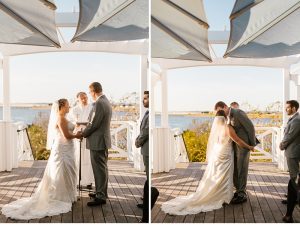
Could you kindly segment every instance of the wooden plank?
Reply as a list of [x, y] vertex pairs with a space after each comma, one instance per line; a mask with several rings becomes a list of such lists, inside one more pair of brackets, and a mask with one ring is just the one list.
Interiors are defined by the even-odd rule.
[[[122, 176], [122, 178], [127, 187], [128, 195], [129, 195], [127, 199], [130, 203], [132, 209], [133, 207], [134, 216], [135, 214], [135, 219], [138, 221], [142, 219], [142, 210], [137, 208], [137, 204], [142, 202], [140, 194], [140, 191], [143, 190], [145, 181], [144, 174], [139, 173], [135, 172], [131, 172], [128, 176]], [[134, 181], [138, 183], [136, 183], [132, 182]], [[139, 178], [141, 179], [136, 179]]]
[[[72, 211], [71, 211], [67, 213], [61, 215], [61, 222], [64, 223], [72, 223], [73, 222], [72, 218], [73, 216], [72, 212], [73, 212], [73, 205], [72, 207]], [[52, 220], [51, 221], [52, 223]]]
[[[173, 182], [176, 182], [177, 176], [179, 175], [175, 174], [176, 170], [171, 170], [169, 174], [165, 173], [161, 173], [160, 175], [161, 176], [156, 178], [160, 181], [156, 183], [155, 184], [155, 179], [152, 179], [152, 180], [154, 184], [158, 189], [160, 193], [159, 197], [158, 197], [156, 205], [154, 207], [151, 212], [152, 216], [151, 220], [155, 223], [159, 222], [156, 220], [164, 221], [158, 218], [161, 212], [160, 205], [161, 199], [164, 199], [163, 202], [167, 201], [169, 199], [170, 195], [172, 192], [172, 190], [168, 188], [172, 187]], [[164, 215], [163, 212], [162, 215]], [[176, 176], [176, 180], [175, 178]]]
[[[111, 172], [110, 177], [110, 182], [111, 186], [110, 191], [110, 195], [109, 193], [111, 205], [114, 210], [114, 214], [117, 223], [126, 223], [127, 221], [125, 214], [128, 215], [132, 215], [133, 213], [126, 201], [126, 196], [123, 194], [122, 189], [126, 189], [124, 186], [121, 181], [117, 181], [118, 177], [117, 173], [115, 178], [115, 175], [113, 175], [117, 172]], [[121, 200], [120, 201], [118, 197], [120, 197]], [[137, 220], [134, 220], [134, 222], [137, 222]], [[122, 208], [121, 204], [122, 206], [123, 204], [123, 210]], [[124, 208], [124, 213], [123, 211]]]
[[231, 204], [227, 205], [225, 205], [225, 207], [224, 212], [225, 210], [224, 221], [226, 223], [232, 223], [236, 222], [234, 220], [234, 206]]
[[256, 193], [257, 198], [258, 196], [258, 201], [262, 210], [263, 215], [266, 223], [274, 223], [276, 222], [271, 212], [268, 204], [266, 200], [263, 195], [261, 188], [259, 185], [259, 183], [256, 178], [256, 176], [257, 175], [253, 174], [252, 179], [254, 185], [254, 189]]
[[[3, 200], [3, 205], [7, 204], [20, 198], [21, 197], [23, 192], [24, 192], [24, 188], [22, 184], [24, 181], [24, 185], [32, 179], [32, 173], [34, 173], [33, 171], [27, 168], [25, 168], [20, 172], [19, 176], [16, 176], [14, 180], [13, 179], [11, 184], [10, 182], [7, 186], [7, 190], [8, 190]], [[17, 220], [9, 218], [6, 219], [8, 220], [4, 221], [8, 223], [13, 223], [17, 222]]]
[[[175, 181], [175, 185], [173, 186], [168, 187], [170, 195], [165, 192], [166, 196], [167, 194], [167, 199], [166, 201], [170, 200], [171, 196], [173, 198], [177, 196], [179, 196], [178, 195], [182, 189], [182, 187], [181, 183], [186, 183], [187, 179], [188, 181], [190, 171], [186, 169], [184, 170], [178, 171], [181, 173], [178, 173], [179, 177], [178, 178], [180, 179], [174, 179]], [[174, 216], [166, 214], [161, 210], [160, 209], [159, 213], [154, 221], [157, 222], [172, 223], [177, 216]]]
[[234, 219], [235, 223], [243, 223], [245, 222], [243, 212], [243, 207], [242, 205], [244, 204], [235, 204], [234, 206], [233, 204], [234, 215]]
[[[137, 203], [132, 197], [132, 193], [131, 193], [119, 171], [115, 171], [116, 175], [114, 177], [117, 182], [119, 186], [120, 194], [117, 194], [120, 204], [128, 222], [131, 223], [136, 223], [139, 221], [138, 220], [135, 215], [134, 211], [137, 210], [139, 210], [136, 205]], [[128, 173], [127, 176], [129, 175]]]
[[270, 182], [267, 182], [267, 172], [263, 172], [265, 173], [263, 175], [261, 171], [257, 173], [258, 179], [260, 183], [261, 188], [267, 201], [273, 215], [273, 216], [277, 223], [278, 222], [282, 222], [283, 213], [278, 206], [274, 198], [276, 193], [274, 191], [273, 194], [270, 190], [272, 185]]
[[82, 207], [83, 221], [85, 223], [94, 223], [94, 221], [92, 207], [87, 206], [87, 202], [90, 201], [87, 193], [83, 193], [83, 195], [81, 199], [82, 203]]
[[254, 221], [254, 222], [259, 223], [263, 223], [265, 222], [262, 211], [260, 207], [260, 205], [257, 197], [256, 194], [254, 187], [255, 183], [252, 183], [252, 176], [253, 178], [252, 170], [248, 176], [248, 196], [251, 207], [250, 207], [251, 209]]
[[[196, 170], [192, 170], [189, 168], [185, 169], [188, 170], [190, 170], [189, 175], [190, 173], [190, 177], [183, 183], [181, 191], [180, 191], [178, 196], [186, 196], [188, 195], [188, 191], [191, 185], [194, 181], [195, 180], [194, 178], [197, 172]], [[184, 223], [185, 220], [189, 221], [188, 220], [188, 218], [192, 219], [192, 215], [188, 215], [184, 216], [177, 216], [175, 217], [173, 222], [176, 223]]]

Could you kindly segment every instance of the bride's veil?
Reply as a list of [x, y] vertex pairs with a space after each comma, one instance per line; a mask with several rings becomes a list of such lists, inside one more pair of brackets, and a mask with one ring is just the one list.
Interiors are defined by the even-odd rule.
[[56, 133], [56, 127], [58, 118], [58, 114], [59, 108], [58, 101], [56, 101], [52, 104], [51, 111], [49, 119], [48, 128], [47, 137], [47, 141], [46, 148], [49, 150], [51, 150], [53, 145]]
[[214, 153], [214, 148], [217, 143], [221, 140], [225, 133], [226, 125], [226, 118], [223, 116], [216, 116], [213, 121], [209, 137], [206, 152], [206, 161], [209, 162], [210, 158], [211, 160]]

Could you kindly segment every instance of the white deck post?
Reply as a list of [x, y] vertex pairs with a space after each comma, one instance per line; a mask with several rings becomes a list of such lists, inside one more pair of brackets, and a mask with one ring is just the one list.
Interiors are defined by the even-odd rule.
[[[289, 100], [290, 96], [290, 74], [289, 69], [285, 68], [283, 70], [283, 97], [282, 106], [283, 120], [282, 118], [281, 136], [283, 139], [283, 132], [285, 125], [286, 127], [287, 119], [287, 115], [285, 109], [285, 105], [287, 100]], [[288, 168], [287, 167], [286, 157], [285, 156], [284, 151], [278, 150], [278, 165], [279, 169], [286, 171], [287, 171]]]
[[168, 83], [167, 70], [163, 70], [161, 74], [161, 90], [162, 102], [161, 100], [162, 105], [161, 110], [162, 108], [161, 117], [161, 127], [163, 128], [167, 128], [169, 127], [168, 116]]
[[6, 122], [11, 120], [11, 115], [10, 98], [10, 76], [9, 71], [10, 73], [9, 62], [9, 57], [7, 56], [6, 55], [3, 59], [3, 121], [7, 121]]
[[285, 105], [287, 100], [289, 100], [290, 96], [290, 76], [289, 69], [285, 68], [283, 70], [283, 100], [282, 104], [283, 104], [282, 110], [283, 116], [283, 126], [285, 126], [287, 122], [287, 115], [285, 109]]
[[17, 156], [15, 151], [16, 147], [15, 145], [16, 141], [14, 138], [14, 132], [13, 125], [11, 119], [10, 93], [10, 78], [9, 57], [4, 55], [2, 66], [3, 72], [3, 119], [0, 123], [0, 171], [10, 171], [17, 166]]
[[[143, 105], [143, 103], [144, 91], [148, 90], [148, 88], [147, 81], [148, 83], [147, 74], [148, 66], [147, 59], [147, 55], [141, 55], [140, 58], [140, 101], [139, 114], [139, 118], [137, 126], [137, 133], [139, 133], [139, 126], [142, 119], [146, 110]], [[134, 168], [141, 171], [144, 171], [144, 166], [143, 159], [142, 157], [140, 148], [137, 149], [135, 146], [132, 146], [133, 152], [133, 154]]]
[[139, 108], [140, 115], [139, 120], [141, 121], [143, 117], [146, 110], [144, 107], [142, 102], [144, 94], [144, 91], [148, 90], [147, 80], [148, 82], [147, 75], [147, 56], [145, 55], [141, 55], [140, 58], [140, 110]]

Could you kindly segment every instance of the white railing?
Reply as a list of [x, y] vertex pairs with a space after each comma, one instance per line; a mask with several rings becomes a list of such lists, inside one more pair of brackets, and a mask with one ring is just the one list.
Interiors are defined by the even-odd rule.
[[140, 148], [136, 148], [135, 145], [135, 140], [139, 133], [138, 124], [137, 122], [131, 121], [112, 121], [111, 124], [113, 127], [112, 129], [111, 127], [112, 146], [112, 150], [116, 152], [114, 152], [109, 155], [110, 157], [119, 158], [125, 158], [130, 161], [134, 162], [134, 168], [138, 170], [143, 171], [144, 169], [143, 157], [142, 157]]
[[283, 151], [279, 149], [279, 145], [282, 139], [283, 135], [283, 129], [278, 127], [255, 127], [257, 134], [258, 132], [257, 137], [260, 142], [260, 144], [254, 149], [258, 151], [256, 152], [252, 152], [251, 155], [251, 159], [261, 159], [270, 160], [278, 164], [278, 168], [282, 170], [287, 170], [287, 166], [285, 156]]
[[0, 171], [10, 171], [14, 168], [18, 168], [18, 157], [17, 138], [17, 129], [16, 125], [12, 122], [4, 121], [0, 121]]
[[28, 126], [23, 122], [17, 122], [13, 124], [16, 126], [17, 130], [17, 143], [18, 157], [18, 161], [34, 160], [33, 154], [32, 152], [32, 148], [30, 140], [28, 133]]
[[[287, 170], [287, 166], [284, 154], [284, 151], [279, 150], [279, 145], [282, 139], [282, 128], [276, 127], [255, 127], [257, 134], [257, 139], [261, 142], [255, 147], [255, 152], [251, 152], [250, 159], [255, 160], [264, 160], [273, 162], [278, 164], [278, 168], [282, 170]], [[169, 141], [170, 145], [174, 146], [172, 153], [175, 157], [175, 162], [188, 162], [186, 147], [181, 133], [179, 127], [171, 130], [174, 136]], [[157, 140], [159, 143], [159, 138]]]
[[176, 163], [180, 163], [189, 162], [189, 160], [185, 143], [183, 135], [183, 133], [180, 128], [175, 128], [171, 130], [173, 134], [174, 138], [175, 152], [175, 159]]

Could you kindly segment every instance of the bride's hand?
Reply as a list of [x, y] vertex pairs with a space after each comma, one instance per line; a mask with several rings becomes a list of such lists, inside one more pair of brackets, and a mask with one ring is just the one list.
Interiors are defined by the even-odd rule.
[[83, 133], [79, 131], [75, 134], [75, 138], [80, 139], [84, 138], [83, 137], [82, 134]]
[[249, 150], [253, 152], [254, 152], [254, 146], [250, 146]]

